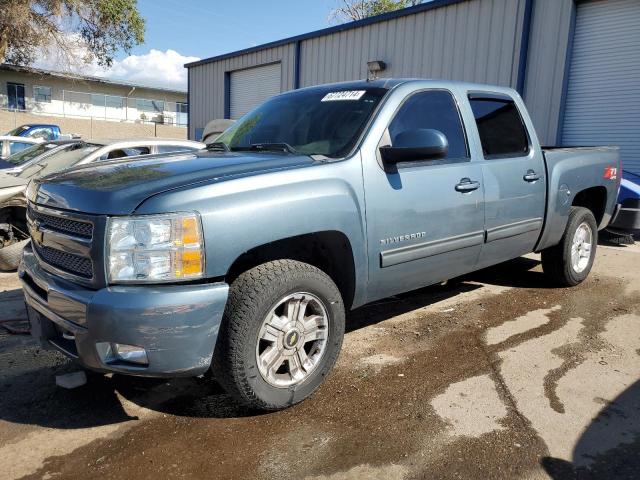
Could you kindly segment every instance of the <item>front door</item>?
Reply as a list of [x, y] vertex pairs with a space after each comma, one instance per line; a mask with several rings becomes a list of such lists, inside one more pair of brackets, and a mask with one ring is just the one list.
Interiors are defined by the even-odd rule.
[[485, 189], [485, 213], [486, 243], [483, 247], [478, 267], [480, 268], [514, 258], [533, 251], [542, 229], [546, 200], [546, 185], [544, 160], [539, 149], [534, 149], [523, 117], [519, 111], [519, 107], [512, 98], [501, 94], [471, 93], [468, 98], [475, 118], [484, 158], [483, 167], [483, 178]]
[[484, 209], [481, 162], [470, 154], [459, 110], [451, 92], [441, 89], [428, 89], [411, 94], [400, 105], [377, 146], [393, 145], [395, 137], [406, 130], [433, 129], [442, 132], [448, 140], [449, 150], [445, 159], [402, 163], [392, 167], [383, 165], [378, 151], [363, 150], [366, 208], [369, 260], [369, 301], [435, 283], [473, 270], [478, 258], [484, 238]]
[[12, 110], [25, 110], [25, 86], [22, 84], [7, 82], [8, 108]]

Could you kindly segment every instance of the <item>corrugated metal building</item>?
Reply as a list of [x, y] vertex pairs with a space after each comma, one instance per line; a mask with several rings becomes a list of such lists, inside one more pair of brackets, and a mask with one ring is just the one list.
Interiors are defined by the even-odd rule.
[[532, 115], [542, 142], [549, 144], [613, 144], [621, 146], [625, 167], [640, 174], [640, 0], [433, 0], [414, 7], [187, 64], [189, 70], [190, 138], [196, 138], [209, 120], [220, 118], [237, 118], [270, 96], [289, 90], [317, 84], [367, 78], [367, 61], [381, 60], [387, 65], [379, 77], [415, 77], [452, 79], [510, 86], [522, 93]]

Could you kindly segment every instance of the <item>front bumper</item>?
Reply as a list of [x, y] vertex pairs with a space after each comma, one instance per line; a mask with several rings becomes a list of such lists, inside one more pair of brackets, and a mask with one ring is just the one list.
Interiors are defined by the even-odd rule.
[[[24, 251], [19, 272], [25, 295], [33, 335], [45, 346], [55, 348], [78, 361], [87, 368], [98, 371], [161, 377], [194, 376], [204, 373], [210, 365], [228, 293], [228, 285], [224, 283], [177, 285], [114, 286], [96, 290], [91, 290], [50, 274], [41, 268], [29, 244]], [[99, 354], [96, 343], [109, 342], [143, 347], [147, 352], [148, 366], [141, 366], [127, 362], [106, 360]]]

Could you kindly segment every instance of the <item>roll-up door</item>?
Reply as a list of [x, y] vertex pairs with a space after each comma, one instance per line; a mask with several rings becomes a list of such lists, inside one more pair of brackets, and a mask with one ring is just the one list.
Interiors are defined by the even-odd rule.
[[230, 115], [232, 119], [237, 119], [247, 113], [267, 99], [281, 92], [281, 67], [280, 63], [273, 64], [250, 68], [231, 72], [230, 77]]
[[562, 133], [563, 145], [620, 145], [624, 169], [640, 174], [640, 0], [593, 0], [577, 3], [575, 31], [573, 43]]

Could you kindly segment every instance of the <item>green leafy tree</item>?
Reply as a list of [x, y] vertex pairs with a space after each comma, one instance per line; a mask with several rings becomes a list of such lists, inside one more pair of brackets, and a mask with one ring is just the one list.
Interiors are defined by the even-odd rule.
[[342, 0], [339, 6], [331, 12], [330, 17], [340, 22], [347, 22], [354, 21], [412, 6], [422, 3], [425, 0]]
[[52, 48], [69, 64], [77, 62], [78, 52], [84, 52], [85, 57], [79, 60], [87, 62], [95, 59], [100, 66], [110, 66], [116, 53], [120, 50], [128, 52], [135, 46], [144, 42], [145, 21], [138, 12], [136, 0], [0, 0], [0, 62], [27, 65], [33, 62], [38, 54], [44, 50]]

